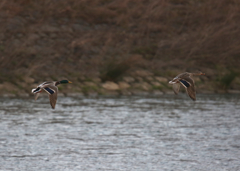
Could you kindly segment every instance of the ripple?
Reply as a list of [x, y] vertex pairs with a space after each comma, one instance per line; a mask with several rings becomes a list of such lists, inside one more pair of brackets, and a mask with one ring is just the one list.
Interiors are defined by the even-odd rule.
[[240, 116], [239, 95], [199, 95], [196, 102], [191, 101], [184, 93], [179, 96], [167, 95], [148, 97], [135, 96], [114, 98], [110, 97], [87, 98], [79, 97], [59, 97], [55, 111], [51, 109], [47, 97], [40, 98], [37, 102], [29, 98], [0, 98], [0, 164], [2, 170], [117, 170], [136, 170], [140, 171], [151, 170], [239, 170], [240, 148]]

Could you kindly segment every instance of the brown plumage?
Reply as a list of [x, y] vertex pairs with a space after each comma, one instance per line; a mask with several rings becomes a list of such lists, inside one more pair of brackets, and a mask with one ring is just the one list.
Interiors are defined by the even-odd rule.
[[48, 87], [52, 89], [53, 91], [54, 89], [54, 93], [53, 94], [49, 94], [49, 98], [50, 104], [54, 110], [55, 108], [55, 107], [57, 99], [58, 87], [57, 86], [53, 86], [49, 85]]
[[56, 105], [58, 89], [57, 85], [67, 83], [73, 83], [67, 80], [63, 80], [61, 81], [53, 81], [45, 82], [39, 85], [37, 88], [33, 89], [32, 88], [32, 93], [36, 94], [35, 95], [35, 99], [36, 101], [39, 95], [42, 91], [43, 90], [44, 90], [49, 94], [49, 98], [50, 104], [53, 109], [55, 109], [55, 105]]
[[191, 99], [195, 101], [196, 99], [196, 93], [194, 80], [190, 77], [192, 76], [199, 75], [204, 75], [206, 74], [199, 72], [201, 73], [189, 73], [187, 72], [180, 74], [176, 76], [173, 80], [168, 83], [173, 85], [173, 89], [175, 94], [178, 94], [180, 88], [180, 84], [185, 88], [187, 93]]

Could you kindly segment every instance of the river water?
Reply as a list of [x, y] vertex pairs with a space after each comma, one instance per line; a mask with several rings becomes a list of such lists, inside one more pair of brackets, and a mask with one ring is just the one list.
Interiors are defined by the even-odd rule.
[[126, 171], [163, 171], [219, 171], [223, 170], [240, 171], [240, 95], [197, 95], [197, 101], [194, 102], [184, 94], [178, 96], [172, 95], [164, 95], [152, 97], [135, 96], [129, 97], [99, 97], [95, 98], [81, 97], [59, 97], [56, 109], [52, 110], [48, 101], [48, 97], [42, 97], [36, 102], [31, 98], [0, 98], [0, 170], [35, 171], [117, 171], [121, 170]]

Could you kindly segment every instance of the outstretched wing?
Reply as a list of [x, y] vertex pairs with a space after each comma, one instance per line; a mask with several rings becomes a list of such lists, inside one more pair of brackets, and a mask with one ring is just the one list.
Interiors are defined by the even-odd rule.
[[174, 85], [173, 83], [173, 89], [175, 94], [177, 95], [179, 91], [180, 87], [180, 84], [179, 83], [175, 83]]
[[186, 77], [183, 79], [179, 80], [180, 82], [183, 86], [184, 87], [185, 87], [187, 93], [191, 99], [195, 101], [196, 99], [196, 93], [195, 89], [194, 82], [190, 77]]
[[55, 108], [55, 107], [57, 99], [58, 88], [55, 86], [49, 85], [43, 88], [49, 95], [49, 100], [51, 105], [54, 110]]
[[35, 101], [36, 101], [40, 94], [41, 93], [36, 93], [35, 96]]

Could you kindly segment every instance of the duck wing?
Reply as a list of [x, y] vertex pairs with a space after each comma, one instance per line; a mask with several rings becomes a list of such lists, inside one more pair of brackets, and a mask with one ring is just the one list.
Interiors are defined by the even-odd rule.
[[178, 94], [180, 88], [180, 84], [179, 83], [175, 83], [174, 85], [173, 83], [173, 90], [176, 95]]
[[37, 100], [40, 94], [41, 93], [36, 93], [35, 96], [35, 102]]
[[186, 77], [179, 80], [179, 81], [183, 86], [186, 90], [187, 93], [191, 99], [195, 101], [196, 99], [196, 94], [194, 82], [190, 77]]
[[51, 105], [54, 110], [55, 108], [55, 107], [57, 99], [58, 87], [51, 85], [49, 85], [43, 88], [49, 95], [49, 100]]

